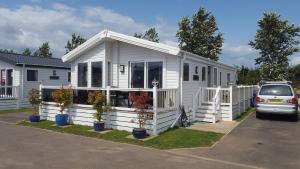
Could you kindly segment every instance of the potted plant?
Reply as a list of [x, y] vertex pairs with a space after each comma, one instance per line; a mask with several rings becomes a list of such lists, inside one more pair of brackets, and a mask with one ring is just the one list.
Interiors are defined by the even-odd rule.
[[69, 107], [72, 102], [72, 89], [70, 88], [64, 88], [63, 85], [60, 89], [56, 90], [52, 93], [53, 100], [56, 102], [56, 106], [60, 108], [60, 114], [57, 114], [55, 117], [55, 121], [58, 126], [63, 126], [68, 124], [68, 114], [63, 114], [64, 110], [68, 107]]
[[32, 116], [31, 114], [28, 118], [30, 122], [39, 122], [40, 120], [39, 112], [38, 111], [39, 106], [41, 102], [40, 93], [40, 91], [36, 89], [31, 89], [28, 94], [28, 100], [31, 105], [32, 105], [33, 111]]
[[136, 110], [136, 111], [138, 114], [137, 119], [138, 117], [139, 128], [134, 128], [132, 132], [133, 136], [138, 139], [141, 139], [146, 137], [147, 136], [147, 132], [145, 128], [144, 127], [145, 124], [148, 119], [151, 119], [153, 113], [146, 110], [152, 105], [148, 104], [152, 101], [152, 97], [146, 92], [142, 92], [139, 94], [135, 93], [137, 92], [132, 92], [130, 96], [129, 95], [129, 99], [132, 103], [132, 107], [137, 109]]
[[92, 91], [94, 92], [89, 92], [88, 97], [88, 103], [91, 104], [92, 104], [94, 110], [96, 110], [96, 114], [95, 112], [94, 117], [96, 120], [93, 126], [95, 131], [103, 131], [105, 127], [105, 123], [106, 122], [102, 121], [102, 115], [103, 113], [108, 111], [109, 108], [110, 107], [105, 105], [106, 100], [106, 96], [101, 93], [101, 91]]

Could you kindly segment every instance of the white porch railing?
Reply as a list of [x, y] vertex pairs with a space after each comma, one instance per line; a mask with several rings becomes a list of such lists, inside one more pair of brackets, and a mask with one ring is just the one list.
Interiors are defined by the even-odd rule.
[[18, 98], [19, 94], [19, 86], [0, 86], [0, 99], [14, 99]]
[[[73, 105], [79, 106], [92, 107], [86, 103], [87, 97], [87, 92], [95, 90], [99, 90], [104, 92], [106, 96], [107, 103], [113, 103], [112, 107], [114, 110], [129, 111], [134, 111], [135, 109], [131, 107], [131, 103], [128, 98], [131, 92], [147, 92], [152, 96], [153, 100], [152, 107], [150, 107], [149, 111], [153, 112], [153, 122], [152, 120], [153, 128], [153, 133], [157, 133], [157, 123], [161, 118], [160, 113], [166, 113], [172, 111], [176, 111], [179, 106], [178, 103], [179, 103], [178, 88], [158, 89], [156, 86], [151, 89], [131, 88], [114, 88], [109, 86], [106, 88], [89, 88], [75, 87], [71, 87], [73, 91]], [[53, 102], [52, 97], [52, 92], [60, 88], [62, 86], [45, 86], [41, 85], [40, 88], [42, 92], [42, 98], [45, 103]], [[67, 88], [71, 86], [63, 86]]]
[[231, 86], [228, 88], [223, 88], [219, 87], [215, 88], [208, 87], [206, 88], [200, 87], [195, 94], [193, 100], [193, 117], [197, 116], [195, 115], [199, 107], [200, 109], [203, 104], [204, 104], [212, 106], [212, 110], [208, 113], [214, 115], [213, 123], [219, 120], [222, 120], [222, 114], [225, 107], [226, 107], [226, 111], [229, 111], [229, 115], [231, 116], [231, 121], [235, 117], [239, 115], [246, 110], [250, 106], [253, 95], [258, 88], [258, 86]]

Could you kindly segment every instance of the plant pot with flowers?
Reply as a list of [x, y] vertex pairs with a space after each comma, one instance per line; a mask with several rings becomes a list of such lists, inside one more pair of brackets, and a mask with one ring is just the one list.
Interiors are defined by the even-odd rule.
[[89, 92], [88, 97], [88, 103], [92, 105], [94, 110], [96, 110], [96, 114], [95, 112], [94, 117], [96, 120], [93, 125], [95, 131], [103, 131], [105, 128], [105, 123], [106, 122], [102, 121], [102, 115], [103, 113], [108, 111], [109, 110], [109, 106], [106, 106], [106, 96], [101, 93], [101, 91], [92, 91], [94, 92]]
[[40, 120], [39, 111], [38, 113], [39, 106], [41, 102], [40, 93], [40, 91], [36, 89], [31, 89], [28, 94], [28, 100], [31, 105], [32, 105], [33, 111], [32, 116], [31, 114], [28, 118], [28, 120], [31, 122], [39, 122]]
[[64, 88], [63, 85], [60, 89], [56, 90], [52, 93], [53, 100], [56, 102], [56, 106], [59, 107], [60, 114], [57, 114], [55, 117], [55, 121], [58, 126], [63, 126], [68, 124], [68, 114], [63, 114], [64, 110], [70, 106], [72, 102], [72, 88]]
[[153, 113], [148, 111], [148, 108], [152, 105], [148, 104], [152, 101], [152, 97], [146, 92], [140, 92], [139, 94], [133, 91], [129, 97], [129, 99], [132, 103], [132, 107], [135, 108], [138, 116], [137, 117], [139, 125], [139, 128], [134, 128], [132, 132], [133, 136], [138, 139], [141, 139], [147, 137], [147, 132], [144, 126], [147, 120], [151, 119]]

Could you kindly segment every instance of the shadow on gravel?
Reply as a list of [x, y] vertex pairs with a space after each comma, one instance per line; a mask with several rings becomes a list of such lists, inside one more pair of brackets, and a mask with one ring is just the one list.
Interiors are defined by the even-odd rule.
[[265, 120], [279, 121], [294, 122], [298, 122], [299, 120], [299, 116], [297, 115], [292, 115], [276, 114], [260, 114], [258, 118], [257, 116], [258, 119]]

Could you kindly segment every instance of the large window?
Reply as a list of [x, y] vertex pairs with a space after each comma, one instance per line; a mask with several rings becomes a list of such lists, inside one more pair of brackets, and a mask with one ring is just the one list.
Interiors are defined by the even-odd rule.
[[27, 70], [27, 81], [38, 81], [38, 70]]
[[205, 81], [206, 79], [206, 67], [202, 67], [202, 81]]
[[78, 66], [78, 87], [87, 87], [87, 63], [79, 63]]
[[92, 76], [91, 74], [92, 82], [92, 87], [102, 87], [102, 62], [100, 61], [98, 62], [92, 62]]
[[134, 88], [144, 88], [144, 71], [145, 63], [143, 62], [135, 62], [131, 63], [131, 87]]
[[184, 63], [183, 70], [183, 80], [185, 81], [189, 81], [189, 64], [188, 63]]
[[222, 86], [222, 72], [218, 73], [220, 74], [219, 81], [220, 86]]
[[217, 74], [217, 68], [215, 68], [213, 69], [214, 73], [214, 86], [217, 86], [217, 81], [218, 77], [217, 79], [218, 72]]
[[11, 69], [7, 69], [7, 86], [12, 86], [13, 82], [13, 70]]
[[155, 79], [159, 82], [158, 87], [158, 88], [162, 88], [162, 78], [163, 70], [162, 72], [163, 67], [163, 63], [161, 62], [148, 62], [148, 71], [147, 69], [148, 75], [148, 88], [152, 88], [153, 87], [152, 82]]
[[68, 82], [71, 82], [71, 72], [68, 72]]
[[227, 73], [227, 86], [229, 86], [230, 82], [230, 73]]
[[108, 75], [107, 80], [107, 85], [110, 86], [111, 86], [111, 68], [112, 70], [111, 66], [111, 62], [107, 62], [107, 77]]

